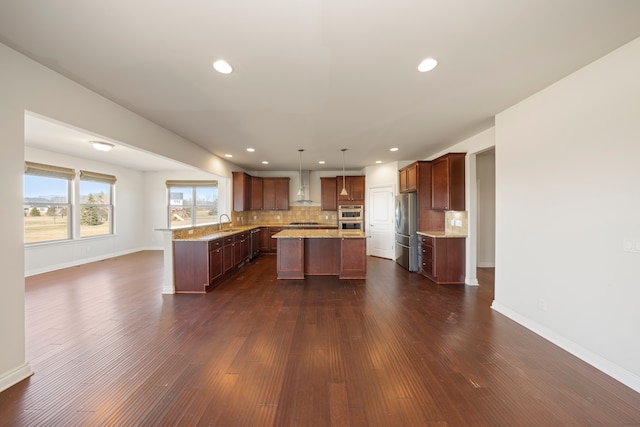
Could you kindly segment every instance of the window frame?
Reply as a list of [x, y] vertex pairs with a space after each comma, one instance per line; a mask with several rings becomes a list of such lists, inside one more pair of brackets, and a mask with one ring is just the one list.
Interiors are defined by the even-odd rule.
[[[25, 161], [25, 170], [23, 176], [23, 208], [25, 217], [28, 216], [26, 209], [39, 208], [47, 208], [47, 212], [52, 207], [66, 209], [67, 214], [66, 227], [66, 238], [58, 238], [47, 240], [27, 241], [27, 226], [23, 223], [24, 246], [64, 242], [73, 240], [74, 233], [73, 232], [74, 215], [73, 208], [73, 184], [76, 174], [74, 169], [39, 163]], [[38, 176], [44, 178], [66, 180], [66, 203], [54, 202], [31, 202], [27, 203], [25, 193], [24, 180], [28, 176]]]
[[[167, 208], [166, 213], [166, 218], [168, 229], [174, 229], [207, 225], [218, 223], [219, 180], [166, 180], [166, 204]], [[171, 200], [172, 188], [178, 188], [191, 188], [191, 204], [187, 205], [172, 205]], [[190, 210], [190, 219], [189, 224], [173, 225], [171, 221], [173, 215], [172, 210], [179, 206], [186, 210]], [[199, 203], [197, 197], [197, 188], [210, 187], [215, 189], [215, 199], [209, 204]], [[204, 208], [208, 208], [215, 211], [214, 219], [210, 222], [204, 222], [198, 223], [198, 218], [197, 211]]]
[[[92, 238], [113, 236], [115, 233], [115, 211], [114, 204], [115, 184], [117, 180], [115, 176], [111, 175], [88, 171], [84, 170], [80, 170], [78, 184], [78, 199], [77, 203], [78, 221], [78, 239], [87, 239]], [[106, 209], [108, 213], [108, 233], [88, 235], [82, 235], [82, 216], [84, 208], [91, 208]], [[105, 184], [109, 184], [109, 198], [108, 203], [82, 203], [81, 200], [82, 195], [80, 189], [83, 182], [95, 182]]]

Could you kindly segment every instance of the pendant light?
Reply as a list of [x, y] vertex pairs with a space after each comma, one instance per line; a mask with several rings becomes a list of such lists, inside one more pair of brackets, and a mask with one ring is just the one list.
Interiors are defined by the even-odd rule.
[[340, 150], [342, 151], [343, 168], [343, 187], [340, 193], [341, 196], [347, 196], [348, 194], [345, 183], [345, 151], [348, 149], [344, 148]]
[[297, 196], [304, 196], [304, 189], [302, 179], [302, 153], [305, 149], [299, 149], [299, 158], [300, 156], [299, 165], [299, 184], [300, 182], [299, 188], [297, 194]]

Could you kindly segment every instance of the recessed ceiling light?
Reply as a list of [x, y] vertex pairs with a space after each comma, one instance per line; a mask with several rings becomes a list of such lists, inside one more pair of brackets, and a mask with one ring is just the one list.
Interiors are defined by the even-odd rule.
[[320, 164], [325, 164], [325, 161], [323, 160], [317, 162]]
[[114, 144], [108, 143], [109, 142], [97, 141], [90, 141], [90, 142], [94, 148], [95, 149], [101, 151], [110, 151], [113, 147], [114, 149]]
[[214, 69], [220, 73], [223, 74], [230, 74], [233, 70], [230, 64], [224, 60], [218, 60], [213, 63], [213, 65]]
[[246, 151], [251, 152], [255, 152], [255, 149], [253, 148], [247, 148]]
[[260, 163], [267, 165], [265, 164], [269, 164], [269, 162], [267, 161], [263, 161]]
[[374, 163], [379, 164], [383, 163], [382, 162], [381, 160], [378, 160]]
[[397, 147], [393, 147], [395, 148], [390, 148], [390, 151], [394, 152], [399, 150], [398, 149]]
[[228, 158], [234, 157], [231, 155], [233, 154], [225, 154], [224, 156]]
[[418, 69], [421, 72], [427, 72], [432, 70], [436, 67], [438, 63], [436, 59], [430, 58], [426, 58], [419, 64]]

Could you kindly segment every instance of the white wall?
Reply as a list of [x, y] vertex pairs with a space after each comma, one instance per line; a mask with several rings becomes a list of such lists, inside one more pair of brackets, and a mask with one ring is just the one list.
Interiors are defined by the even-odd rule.
[[102, 173], [111, 174], [117, 177], [114, 205], [114, 217], [116, 221], [116, 232], [113, 236], [99, 237], [56, 243], [49, 243], [37, 245], [30, 245], [25, 247], [25, 276], [32, 275], [137, 251], [144, 249], [143, 229], [149, 224], [142, 214], [145, 203], [144, 196], [146, 192], [143, 185], [142, 172], [108, 164], [49, 152], [25, 146], [25, 160], [71, 168], [77, 171], [81, 169]]
[[498, 115], [496, 119], [496, 279], [494, 308], [544, 336], [640, 392], [640, 253], [624, 252], [622, 243], [626, 237], [640, 243], [640, 38], [628, 44]]
[[495, 267], [495, 150], [492, 149], [476, 155], [477, 220], [477, 267]]
[[137, 147], [224, 177], [231, 177], [232, 165], [197, 146], [29, 59], [0, 43], [0, 124], [0, 140], [2, 144], [2, 155], [0, 159], [0, 179], [13, 185], [4, 185], [0, 190], [0, 219], [3, 225], [3, 243], [5, 250], [0, 260], [0, 269], [3, 273], [0, 314], [0, 391], [29, 375], [31, 369], [25, 358], [24, 295], [24, 274], [25, 256], [23, 246], [23, 220], [21, 211], [14, 208], [22, 204], [22, 187], [24, 168], [24, 113], [30, 111], [120, 141], [130, 146]]

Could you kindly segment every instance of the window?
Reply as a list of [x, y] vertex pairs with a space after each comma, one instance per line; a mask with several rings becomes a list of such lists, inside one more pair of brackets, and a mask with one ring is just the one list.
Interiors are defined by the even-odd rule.
[[170, 228], [207, 224], [217, 222], [218, 216], [218, 181], [167, 181], [168, 205], [168, 223]]
[[80, 206], [79, 223], [80, 237], [87, 237], [113, 234], [113, 209], [112, 194], [113, 185], [116, 181], [115, 176], [80, 170], [79, 196]]
[[25, 162], [24, 187], [24, 243], [34, 243], [61, 240], [67, 240], [71, 238], [71, 184], [75, 176], [75, 170], [37, 163]]

